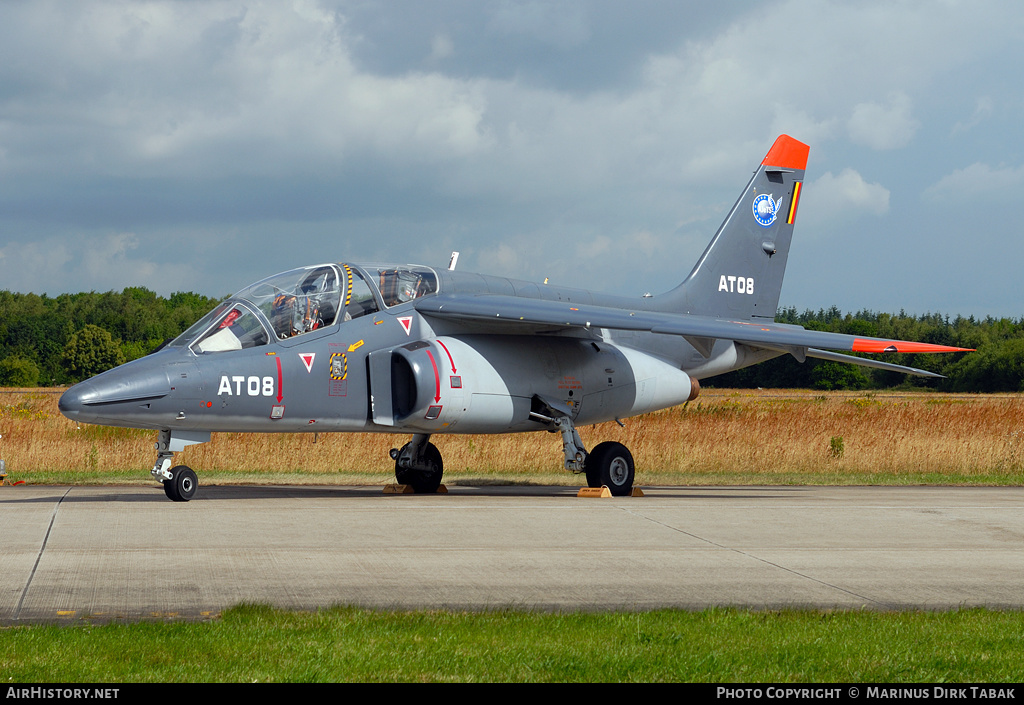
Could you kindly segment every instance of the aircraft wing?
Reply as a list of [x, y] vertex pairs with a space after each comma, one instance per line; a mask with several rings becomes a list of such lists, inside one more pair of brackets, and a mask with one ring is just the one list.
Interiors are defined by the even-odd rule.
[[609, 329], [648, 332], [681, 336], [705, 356], [709, 356], [715, 340], [722, 339], [792, 354], [801, 361], [810, 356], [926, 376], [940, 376], [923, 370], [824, 351], [831, 350], [868, 353], [898, 352], [911, 353], [961, 352], [969, 349], [924, 343], [857, 336], [805, 329], [795, 325], [746, 321], [636, 309], [632, 310], [584, 304], [491, 294], [467, 295], [442, 295], [417, 300], [415, 307], [422, 315], [452, 321], [503, 322], [509, 324], [510, 333], [520, 325], [540, 326], [549, 329]]

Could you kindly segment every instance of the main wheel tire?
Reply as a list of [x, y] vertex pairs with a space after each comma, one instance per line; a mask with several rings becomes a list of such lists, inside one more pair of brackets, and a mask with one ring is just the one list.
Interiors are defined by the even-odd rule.
[[[428, 442], [423, 452], [423, 465], [410, 468], [400, 467], [396, 459], [395, 474], [398, 483], [411, 486], [416, 493], [436, 493], [440, 486], [443, 474], [443, 464], [442, 457], [438, 449], [433, 444]], [[400, 450], [399, 457], [404, 452], [409, 443]]]
[[588, 487], [593, 488], [599, 488], [603, 485], [600, 471], [601, 459], [599, 456], [599, 452], [605, 444], [599, 444], [586, 457], [584, 468], [587, 480]]
[[197, 476], [193, 470], [187, 466], [182, 465], [174, 467], [170, 471], [172, 477], [164, 482], [164, 487], [165, 493], [172, 501], [183, 502], [187, 502], [194, 496], [198, 486]]
[[607, 486], [613, 496], [625, 496], [631, 493], [635, 476], [635, 468], [633, 458], [629, 450], [622, 443], [612, 442], [603, 442], [594, 448], [587, 458], [585, 469], [588, 481], [588, 486], [593, 487]]

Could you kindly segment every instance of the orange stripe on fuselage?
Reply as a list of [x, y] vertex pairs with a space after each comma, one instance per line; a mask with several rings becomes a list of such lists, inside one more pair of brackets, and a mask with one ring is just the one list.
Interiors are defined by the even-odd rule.
[[852, 348], [853, 352], [876, 353], [894, 352], [905, 353], [928, 353], [973, 351], [973, 349], [946, 346], [933, 344], [904, 341], [890, 341], [855, 339]]

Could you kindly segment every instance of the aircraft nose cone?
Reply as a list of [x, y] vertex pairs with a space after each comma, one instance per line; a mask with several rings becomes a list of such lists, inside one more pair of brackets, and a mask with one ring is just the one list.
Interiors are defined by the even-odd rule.
[[58, 402], [58, 408], [61, 413], [70, 419], [77, 420], [81, 411], [89, 401], [93, 401], [98, 397], [94, 386], [88, 380], [74, 385], [62, 394]]
[[72, 386], [59, 399], [58, 408], [66, 417], [79, 421], [98, 422], [116, 420], [128, 421], [119, 417], [135, 415], [140, 404], [153, 401], [169, 395], [171, 391], [170, 383], [162, 365], [139, 364], [140, 360], [114, 369]]

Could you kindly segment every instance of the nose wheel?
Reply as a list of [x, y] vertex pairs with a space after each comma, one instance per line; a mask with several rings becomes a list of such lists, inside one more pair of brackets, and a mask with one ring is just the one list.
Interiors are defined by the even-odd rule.
[[171, 468], [170, 472], [172, 478], [164, 480], [163, 485], [166, 496], [173, 501], [180, 502], [188, 502], [194, 495], [198, 486], [196, 473], [187, 466], [181, 465]]
[[172, 466], [174, 452], [179, 452], [190, 445], [208, 442], [211, 434], [207, 431], [181, 431], [161, 430], [156, 444], [157, 456], [156, 463], [151, 471], [152, 478], [162, 483], [166, 496], [174, 502], [187, 502], [194, 496], [198, 487], [197, 477], [194, 471], [186, 465]]

